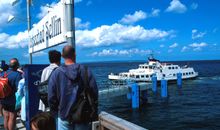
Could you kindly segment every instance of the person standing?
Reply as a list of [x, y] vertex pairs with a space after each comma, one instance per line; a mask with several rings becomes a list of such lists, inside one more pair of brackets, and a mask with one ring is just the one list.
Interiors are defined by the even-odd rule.
[[[88, 122], [75, 123], [71, 123], [70, 124], [69, 119], [71, 116], [71, 109], [75, 104], [79, 98], [78, 97], [80, 93], [81, 93], [84, 86], [82, 84], [85, 77], [85, 73], [86, 69], [83, 65], [77, 64], [75, 62], [76, 57], [75, 50], [72, 46], [68, 45], [64, 46], [64, 47], [62, 51], [62, 57], [63, 57], [65, 61], [65, 65], [63, 65], [56, 69], [52, 74], [49, 80], [48, 87], [48, 101], [51, 113], [56, 117], [57, 117], [57, 129], [60, 130], [87, 130], [92, 128]], [[95, 78], [94, 77], [91, 72], [91, 71], [88, 70], [88, 82], [90, 89], [91, 87], [93, 97], [97, 102], [98, 100], [98, 89]]]
[[15, 129], [16, 119], [16, 115], [15, 106], [16, 102], [15, 93], [17, 89], [19, 81], [22, 79], [21, 73], [17, 71], [17, 70], [19, 66], [19, 62], [17, 58], [12, 58], [9, 65], [10, 69], [1, 74], [0, 76], [4, 76], [6, 74], [8, 78], [10, 86], [12, 90], [12, 92], [9, 96], [2, 99], [1, 102], [3, 110], [4, 122], [4, 126], [5, 130], [13, 130]]
[[[59, 51], [55, 50], [50, 50], [48, 53], [50, 64], [48, 67], [44, 68], [44, 69], [41, 76], [41, 83], [46, 82], [44, 81], [48, 81], [48, 79], [50, 76], [53, 70], [57, 68], [57, 66], [58, 68], [61, 62], [61, 53]], [[41, 99], [39, 105], [39, 110], [44, 111], [46, 111], [46, 107], [44, 103], [43, 103]], [[47, 85], [46, 85], [42, 87], [46, 89], [44, 90], [42, 91], [45, 91], [46, 94], [47, 92]]]

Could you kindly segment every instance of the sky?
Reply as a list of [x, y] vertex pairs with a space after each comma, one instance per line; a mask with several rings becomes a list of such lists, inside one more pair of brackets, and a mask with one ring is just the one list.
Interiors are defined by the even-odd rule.
[[[218, 0], [133, 0], [75, 0], [75, 4], [74, 8], [75, 12], [75, 19], [76, 29], [75, 33], [76, 37], [76, 47], [77, 63], [88, 62], [115, 61], [124, 61], [147, 60], [149, 54], [153, 53], [156, 58], [163, 61], [196, 60], [219, 60], [220, 54], [220, 7], [219, 9], [220, 1]], [[28, 47], [28, 39], [26, 13], [26, 0], [19, 0], [13, 7], [11, 3], [14, 0], [0, 0], [0, 60], [4, 60], [9, 61], [10, 58], [17, 57], [22, 64], [27, 64], [29, 60]], [[38, 23], [59, 0], [32, 0], [31, 11], [31, 21], [32, 25]], [[48, 58], [48, 51], [52, 49], [56, 49], [60, 51], [65, 44], [55, 47], [33, 54], [33, 63], [42, 64], [49, 63]], [[10, 15], [15, 16], [15, 19], [9, 23], [7, 21]]]

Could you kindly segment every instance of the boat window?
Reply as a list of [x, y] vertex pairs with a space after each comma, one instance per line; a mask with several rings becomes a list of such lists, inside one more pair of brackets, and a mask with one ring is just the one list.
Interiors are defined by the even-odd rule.
[[173, 76], [176, 76], [176, 74], [173, 74]]
[[188, 75], [188, 73], [185, 74]]
[[149, 67], [145, 66], [146, 69]]
[[163, 74], [163, 77], [165, 77], [165, 74]]
[[178, 67], [175, 68], [178, 69]]
[[191, 73], [194, 74], [194, 72]]
[[136, 75], [136, 78], [140, 78], [140, 76], [138, 75]]
[[146, 75], [146, 78], [149, 78], [149, 75]]
[[141, 74], [141, 78], [144, 78], [146, 76], [142, 75]]
[[185, 73], [182, 74], [185, 75]]
[[174, 67], [171, 68], [174, 69]]
[[149, 66], [149, 69], [152, 69], [152, 66]]
[[159, 71], [162, 73], [162, 70]]
[[168, 69], [171, 69], [171, 67], [168, 67]]

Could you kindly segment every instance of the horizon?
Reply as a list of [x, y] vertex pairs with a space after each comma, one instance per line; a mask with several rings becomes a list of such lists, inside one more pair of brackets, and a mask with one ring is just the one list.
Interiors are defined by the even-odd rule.
[[[177, 61], [212, 60], [220, 60], [220, 17], [218, 17], [220, 10], [219, 5], [220, 1], [180, 0], [155, 1], [153, 0], [146, 1], [140, 0], [136, 1], [128, 0], [123, 0], [119, 1], [115, 0], [108, 1], [92, 0], [75, 0], [76, 47], [77, 59], [77, 63], [105, 62], [110, 61], [141, 61], [146, 59], [146, 56], [153, 52], [157, 58], [163, 61]], [[4, 12], [0, 17], [0, 60], [4, 60], [8, 62], [10, 58], [17, 57], [23, 65], [28, 63], [28, 40], [27, 25], [25, 21], [26, 13], [26, 0], [19, 0], [14, 7], [10, 4], [14, 0], [2, 0], [0, 3], [0, 11]], [[60, 0], [33, 0], [31, 8], [32, 26], [40, 21]], [[41, 51], [37, 53], [33, 54], [33, 64], [39, 63], [44, 64], [49, 62], [47, 54], [49, 50], [55, 49], [61, 51], [64, 44]], [[15, 16], [14, 21], [8, 23], [7, 20], [10, 15]]]

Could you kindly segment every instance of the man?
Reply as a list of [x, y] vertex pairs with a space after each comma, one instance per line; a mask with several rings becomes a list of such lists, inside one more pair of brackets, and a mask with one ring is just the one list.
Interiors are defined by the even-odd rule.
[[[61, 61], [61, 54], [60, 52], [55, 50], [52, 50], [48, 52], [49, 57], [50, 65], [43, 70], [41, 77], [41, 82], [45, 82], [50, 76], [53, 70], [59, 66]], [[39, 110], [45, 111], [46, 110], [45, 105], [46, 104], [42, 104], [44, 103], [40, 100], [39, 106]], [[46, 92], [48, 91], [46, 90], [45, 90]]]
[[[16, 103], [15, 93], [17, 89], [19, 81], [22, 79], [21, 73], [17, 71], [17, 70], [19, 66], [19, 61], [15, 58], [14, 58], [10, 60], [10, 65], [9, 63], [10, 69], [4, 72], [8, 75], [8, 77], [7, 75], [9, 82], [11, 89], [12, 87], [12, 91], [11, 95], [1, 100], [2, 107], [3, 107], [4, 125], [5, 130], [13, 130], [15, 129], [16, 119], [15, 105]], [[4, 74], [3, 72], [0, 76], [3, 76]]]
[[[84, 122], [76, 124], [70, 124], [68, 120], [71, 114], [70, 110], [72, 106], [73, 106], [75, 102], [76, 104], [77, 96], [83, 88], [82, 84], [82, 80], [84, 80], [85, 76], [85, 68], [81, 65], [75, 63], [75, 50], [72, 46], [68, 45], [66, 45], [63, 49], [62, 53], [62, 57], [63, 57], [65, 61], [65, 65], [62, 66], [57, 69], [52, 73], [48, 86], [48, 100], [50, 109], [53, 114], [54, 115], [58, 117], [57, 125], [57, 129], [60, 130], [73, 130], [75, 129], [80, 130], [84, 130], [91, 129], [89, 123], [84, 123]], [[94, 77], [91, 72], [92, 71], [88, 71], [88, 80], [89, 86], [92, 90], [93, 95], [96, 100], [98, 99], [98, 90], [96, 82]]]

